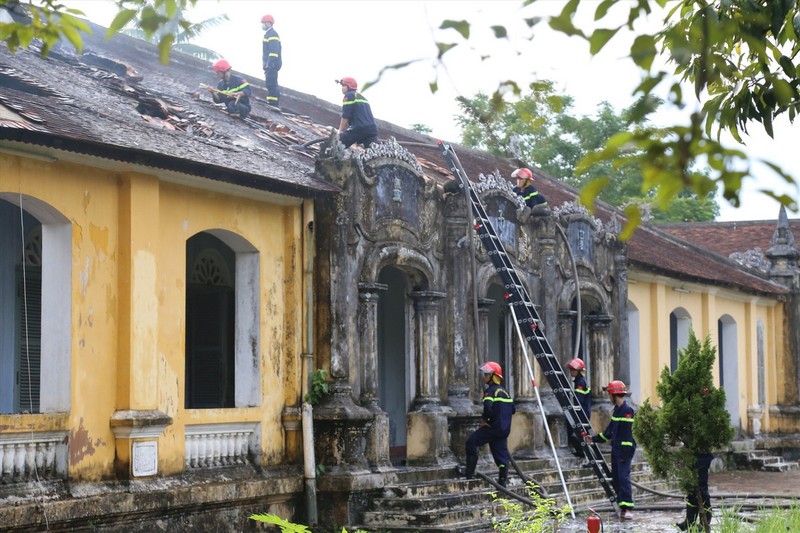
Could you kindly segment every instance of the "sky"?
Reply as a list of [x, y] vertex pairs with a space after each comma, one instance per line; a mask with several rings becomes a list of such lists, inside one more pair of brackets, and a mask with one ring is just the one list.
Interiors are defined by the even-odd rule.
[[[378, 83], [365, 91], [376, 117], [405, 127], [421, 123], [431, 128], [433, 137], [456, 142], [461, 138], [454, 117], [458, 114], [457, 95], [471, 97], [478, 91], [492, 93], [500, 82], [511, 79], [527, 84], [537, 78], [553, 80], [558, 88], [574, 98], [574, 114], [593, 116], [600, 102], [606, 101], [619, 110], [632, 104], [632, 92], [641, 75], [626, 57], [630, 41], [624, 36], [615, 37], [598, 56], [590, 57], [587, 42], [555, 33], [541, 23], [529, 29], [523, 19], [559, 13], [564, 0], [541, 0], [524, 8], [521, 0], [371, 0], [282, 0], [266, 2], [257, 0], [200, 0], [187, 16], [193, 23], [225, 13], [230, 20], [208, 31], [195, 42], [221, 53], [236, 69], [263, 84], [261, 60], [261, 16], [272, 13], [283, 47], [283, 64], [278, 84], [337, 104], [341, 103], [341, 88], [333, 81], [347, 75], [356, 78], [360, 84], [376, 80], [384, 67], [418, 59], [405, 68], [386, 70]], [[756, 191], [764, 187], [797, 196], [797, 190], [782, 183], [765, 165], [755, 165], [755, 178], [743, 182], [743, 207], [736, 209], [720, 198], [721, 214], [718, 220], [744, 220], [775, 219], [779, 210], [777, 202]], [[747, 139], [747, 152], [750, 157], [774, 162], [796, 177], [800, 177], [800, 167], [793, 156], [800, 138], [788, 123], [776, 125], [775, 141], [764, 134]], [[91, 21], [108, 26], [117, 10], [111, 0], [64, 0], [65, 5], [82, 10]], [[442, 20], [467, 20], [470, 24], [470, 40], [465, 42], [455, 30], [438, 30]], [[434, 61], [437, 54], [436, 41], [462, 43], [445, 54], [443, 65]], [[490, 26], [506, 26], [510, 39], [496, 39]], [[651, 31], [661, 20], [655, 16], [642, 27]], [[435, 93], [429, 87], [434, 81], [439, 87]], [[669, 119], [682, 118], [673, 112]]]

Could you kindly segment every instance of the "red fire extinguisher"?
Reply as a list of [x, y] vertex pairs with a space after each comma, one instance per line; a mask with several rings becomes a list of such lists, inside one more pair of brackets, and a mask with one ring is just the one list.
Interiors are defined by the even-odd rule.
[[590, 508], [590, 514], [587, 520], [587, 529], [588, 533], [600, 533], [604, 529], [601, 518], [594, 510]]

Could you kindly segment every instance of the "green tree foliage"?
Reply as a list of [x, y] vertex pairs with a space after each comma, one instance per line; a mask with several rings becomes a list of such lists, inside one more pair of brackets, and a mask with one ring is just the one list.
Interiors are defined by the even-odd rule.
[[677, 480], [682, 490], [687, 493], [696, 491], [697, 477], [694, 458], [696, 453], [708, 453], [727, 446], [733, 438], [734, 430], [730, 424], [730, 416], [725, 407], [726, 400], [725, 391], [713, 385], [712, 370], [717, 352], [707, 336], [702, 345], [692, 330], [686, 350], [681, 350], [677, 369], [672, 374], [666, 366], [656, 387], [661, 403], [660, 407], [653, 406], [647, 398], [636, 414], [633, 430], [636, 440], [643, 448], [650, 465], [656, 475]]
[[415, 123], [410, 126], [411, 130], [417, 133], [425, 134], [429, 134], [433, 131], [431, 127], [430, 127], [425, 124], [419, 123]]
[[[58, 0], [41, 0], [37, 5], [21, 3], [17, 0], [0, 0], [0, 7], [5, 6], [14, 12], [15, 20], [11, 22], [0, 22], [0, 37], [13, 53], [19, 47], [28, 47], [35, 40], [41, 40], [41, 56], [46, 56], [49, 51], [61, 38], [66, 38], [80, 53], [83, 44], [81, 33], [91, 33], [89, 26], [77, 17], [85, 16], [81, 11], [67, 8]], [[169, 55], [178, 33], [194, 36], [204, 23], [193, 24], [183, 17], [186, 9], [195, 5], [198, 0], [114, 0], [119, 11], [109, 28], [106, 37], [110, 38], [134, 20], [135, 26], [141, 29], [146, 39], [155, 39], [158, 44], [161, 62], [168, 63]]]
[[[692, 99], [700, 105], [685, 124], [620, 133], [609, 139], [604, 149], [584, 158], [578, 168], [580, 172], [602, 161], [635, 162], [641, 165], [646, 187], [656, 189], [658, 205], [667, 205], [687, 187], [702, 198], [720, 186], [724, 197], [734, 205], [740, 205], [741, 180], [750, 173], [742, 151], [727, 148], [720, 143], [721, 134], [727, 132], [744, 145], [741, 134], [756, 124], [772, 137], [774, 118], [784, 114], [793, 123], [800, 105], [800, 72], [795, 64], [800, 50], [800, 4], [792, 0], [636, 0], [624, 3], [607, 0], [598, 3], [569, 0], [560, 14], [549, 21], [550, 27], [565, 34], [587, 40], [592, 55], [599, 53], [618, 32], [633, 29], [636, 22], [652, 13], [654, 7], [667, 9], [664, 24], [654, 33], [639, 33], [631, 44], [629, 58], [642, 69], [643, 79], [634, 94], [648, 97], [666, 89], [670, 103], [680, 109], [691, 101], [684, 93], [685, 82], [693, 87]], [[594, 9], [595, 30], [585, 31], [575, 26], [573, 19], [581, 3]], [[797, 199], [763, 189], [762, 191], [794, 210], [798, 209]], [[771, 169], [797, 189], [797, 181], [777, 166], [770, 164]], [[628, 11], [621, 23], [612, 24], [615, 4]], [[695, 171], [692, 163], [698, 160], [707, 161], [711, 174]], [[656, 59], [663, 54], [668, 58], [667, 66], [661, 69]]]
[[[512, 100], [505, 100], [479, 93], [473, 98], [459, 97], [458, 101], [463, 113], [455, 118], [462, 129], [462, 143], [468, 146], [483, 149], [500, 156], [516, 158], [528, 164], [534, 164], [551, 176], [579, 189], [600, 181], [609, 185], [599, 190], [598, 198], [620, 208], [629, 205], [649, 205], [655, 222], [711, 221], [719, 214], [719, 207], [712, 192], [702, 199], [688, 189], [684, 189], [666, 206], [660, 207], [655, 201], [655, 191], [645, 188], [639, 165], [629, 161], [616, 165], [609, 161], [599, 161], [580, 174], [575, 171], [579, 161], [593, 151], [602, 149], [606, 142], [615, 135], [647, 126], [646, 116], [638, 112], [644, 107], [640, 102], [618, 114], [608, 103], [601, 104], [595, 117], [575, 116], [572, 112], [573, 98], [557, 93], [553, 82], [545, 80], [532, 84], [529, 91]], [[649, 110], [656, 110], [658, 102], [651, 99]]]
[[[186, 20], [184, 14], [184, 7], [179, 5], [173, 16], [151, 36], [141, 27], [142, 21], [136, 18], [132, 19], [121, 31], [127, 35], [155, 43], [159, 43], [165, 36], [174, 35], [174, 43], [172, 47], [174, 50], [206, 60], [214, 60], [223, 57], [213, 50], [194, 44], [191, 41], [207, 30], [229, 20], [226, 14], [215, 16], [197, 23], [191, 23], [185, 27], [180, 23]], [[165, 15], [165, 9], [162, 5], [160, 14]]]
[[[641, 168], [645, 190], [651, 191], [658, 207], [665, 208], [688, 187], [699, 198], [705, 198], [719, 189], [732, 206], [739, 206], [743, 178], [751, 176], [750, 162], [743, 151], [726, 147], [720, 140], [725, 132], [744, 145], [741, 135], [756, 125], [772, 136], [774, 119], [783, 114], [793, 123], [800, 106], [800, 70], [796, 64], [800, 51], [800, 3], [793, 0], [632, 0], [624, 3], [613, 0], [567, 0], [559, 15], [545, 20], [551, 28], [568, 36], [585, 40], [592, 55], [598, 54], [618, 33], [631, 32], [635, 35], [626, 57], [641, 69], [642, 79], [633, 96], [644, 107], [653, 95], [668, 94], [667, 104], [683, 110], [690, 104], [698, 106], [685, 122], [663, 127], [652, 126], [611, 136], [601, 150], [586, 154], [575, 168], [579, 175], [600, 164], [618, 166], [633, 164]], [[453, 30], [459, 35], [448, 42], [437, 42], [437, 61], [443, 63], [445, 54], [459, 45], [469, 44], [471, 25], [467, 20], [445, 20], [438, 27], [443, 30]], [[764, 161], [777, 175], [794, 188], [795, 197], [765, 188], [759, 190], [794, 211], [799, 209], [796, 196], [800, 196], [798, 181], [777, 165]], [[611, 185], [609, 180], [600, 177], [582, 189], [581, 198], [588, 207], [602, 189]], [[665, 18], [657, 31], [649, 33], [638, 30], [637, 23], [653, 14], [654, 10], [666, 12]], [[583, 31], [573, 20], [580, 5], [592, 11], [595, 29]], [[516, 80], [508, 80], [501, 84], [490, 98], [499, 102], [509, 93], [520, 94]], [[637, 205], [624, 209], [629, 222], [620, 237], [626, 238], [642, 217]], [[530, 16], [523, 10], [522, 19], [533, 32], [543, 17]], [[378, 73], [377, 82], [387, 70], [402, 69], [419, 59], [386, 66]], [[509, 39], [508, 29], [502, 26], [491, 26], [496, 39]], [[522, 0], [523, 7], [543, 2], [539, 0]], [[665, 56], [669, 60], [663, 69], [656, 60]], [[434, 93], [439, 87], [435, 80], [429, 84]], [[646, 106], [636, 112], [645, 114]]]

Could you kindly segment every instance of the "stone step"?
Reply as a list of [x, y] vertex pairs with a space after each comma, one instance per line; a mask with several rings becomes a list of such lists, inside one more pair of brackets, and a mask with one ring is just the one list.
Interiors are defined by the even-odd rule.
[[[423, 468], [397, 472], [398, 483], [385, 488], [381, 497], [374, 498], [370, 509], [362, 514], [360, 528], [366, 531], [418, 532], [481, 533], [493, 531], [486, 513], [502, 516], [503, 508], [493, 500], [491, 493], [494, 489], [481, 479], [468, 480], [456, 478], [454, 468]], [[579, 509], [609, 502], [592, 469], [579, 468], [582, 461], [570, 457], [560, 459], [573, 507]], [[546, 460], [516, 461], [526, 474], [544, 487], [558, 507], [567, 504], [561, 481], [553, 462]], [[676, 492], [675, 488], [659, 480], [654, 480], [647, 464], [636, 460], [632, 466], [632, 478], [639, 484], [663, 492]], [[512, 468], [509, 478], [509, 489], [525, 497], [531, 496], [523, 481]], [[653, 494], [634, 487], [634, 499], [642, 502], [658, 498]], [[498, 474], [493, 465], [482, 463], [477, 470], [493, 478]]]
[[783, 462], [783, 458], [778, 456], [765, 455], [760, 457], [753, 458], [750, 462], [751, 467], [754, 467], [758, 469], [764, 469], [765, 466], [769, 465]]
[[782, 472], [798, 470], [800, 466], [797, 462], [787, 462], [782, 460], [781, 461], [763, 465], [761, 469], [765, 471], [776, 472]]

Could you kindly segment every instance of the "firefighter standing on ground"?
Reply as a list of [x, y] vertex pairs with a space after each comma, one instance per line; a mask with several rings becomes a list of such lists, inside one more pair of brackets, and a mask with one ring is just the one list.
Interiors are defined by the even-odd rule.
[[220, 59], [213, 64], [212, 68], [215, 72], [219, 80], [216, 90], [210, 87], [208, 89], [212, 94], [213, 101], [217, 103], [224, 103], [228, 112], [232, 116], [237, 117], [246, 118], [251, 109], [250, 99], [251, 93], [251, 89], [249, 83], [243, 78], [232, 73], [232, 68], [228, 61], [224, 59]]
[[345, 77], [335, 82], [340, 84], [343, 95], [342, 114], [339, 127], [340, 140], [346, 148], [355, 143], [361, 144], [367, 149], [371, 143], [377, 142], [377, 127], [372, 114], [371, 108], [367, 100], [357, 90], [357, 81], [351, 77]]
[[[570, 375], [573, 379], [573, 390], [583, 411], [588, 419], [591, 420], [591, 391], [584, 376], [585, 364], [580, 358], [574, 358], [567, 363], [567, 365]], [[581, 440], [577, 437], [573, 431], [569, 431], [569, 440], [573, 450], [573, 454], [577, 457], [584, 457], [584, 453], [581, 445]]]
[[687, 495], [686, 508], [686, 518], [681, 522], [675, 525], [682, 531], [687, 531], [689, 527], [699, 522], [701, 510], [699, 506], [701, 502], [705, 509], [709, 524], [711, 519], [711, 499], [708, 486], [709, 475], [709, 471], [713, 458], [713, 454], [709, 453], [697, 453], [695, 456], [695, 466], [698, 477], [698, 488], [700, 495], [701, 501], [698, 502], [697, 493], [693, 491]]
[[468, 436], [466, 444], [466, 467], [465, 476], [470, 479], [474, 477], [475, 470], [478, 460], [478, 447], [488, 443], [494, 460], [499, 469], [498, 483], [505, 487], [507, 483], [510, 458], [507, 446], [507, 439], [510, 432], [512, 415], [516, 412], [513, 400], [509, 394], [500, 384], [503, 379], [501, 366], [494, 362], [488, 362], [480, 367], [486, 386], [482, 399], [483, 411], [479, 428]]
[[274, 17], [271, 15], [266, 15], [261, 18], [262, 27], [265, 31], [263, 40], [262, 57], [263, 69], [265, 73], [265, 85], [268, 93], [267, 100], [268, 104], [273, 107], [278, 108], [279, 106], [280, 91], [278, 83], [278, 72], [282, 66], [282, 50], [280, 37], [274, 28]]
[[612, 481], [617, 497], [617, 501], [621, 511], [623, 519], [633, 519], [632, 511], [634, 506], [631, 483], [631, 464], [636, 448], [636, 444], [633, 435], [634, 410], [624, 400], [627, 390], [625, 385], [622, 381], [616, 380], [603, 387], [612, 398], [614, 405], [609, 425], [603, 432], [593, 437], [586, 435], [586, 443], [611, 442], [611, 465]]
[[528, 207], [533, 208], [540, 205], [547, 206], [547, 201], [541, 193], [536, 188], [533, 184], [533, 176], [531, 171], [526, 168], [519, 168], [512, 173], [511, 177], [517, 179], [517, 185], [513, 189], [514, 192], [521, 196]]

